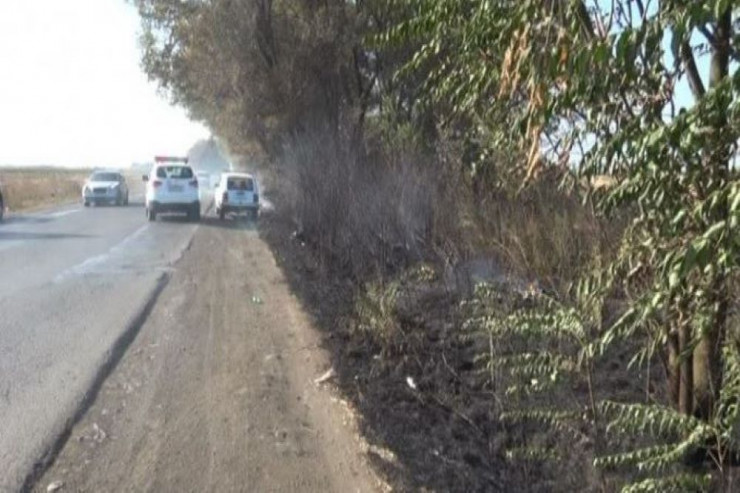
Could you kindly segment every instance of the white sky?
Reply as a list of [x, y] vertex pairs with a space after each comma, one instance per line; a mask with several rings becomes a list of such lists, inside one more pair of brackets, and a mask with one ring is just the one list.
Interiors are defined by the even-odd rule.
[[151, 161], [155, 154], [184, 154], [197, 139], [210, 135], [202, 125], [191, 122], [183, 109], [171, 106], [164, 97], [157, 94], [155, 84], [149, 82], [139, 66], [140, 54], [138, 43], [139, 21], [135, 8], [125, 0], [0, 0], [0, 165], [24, 165], [51, 164], [65, 166], [127, 166], [136, 161]]

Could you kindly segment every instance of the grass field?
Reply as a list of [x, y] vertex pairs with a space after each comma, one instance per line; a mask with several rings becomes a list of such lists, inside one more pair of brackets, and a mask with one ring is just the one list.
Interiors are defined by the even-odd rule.
[[12, 168], [8, 167], [4, 168], [0, 167], [0, 183], [7, 210], [11, 212], [24, 211], [76, 201], [80, 198], [81, 188], [85, 179], [90, 173], [90, 169], [71, 169], [47, 167]]

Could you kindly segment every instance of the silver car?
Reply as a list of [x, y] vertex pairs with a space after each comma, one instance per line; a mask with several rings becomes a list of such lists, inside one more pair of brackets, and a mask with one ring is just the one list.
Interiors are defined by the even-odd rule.
[[128, 205], [129, 197], [129, 191], [124, 177], [120, 172], [112, 171], [94, 171], [86, 181], [82, 190], [83, 206], [88, 206], [92, 204], [114, 204], [119, 206]]

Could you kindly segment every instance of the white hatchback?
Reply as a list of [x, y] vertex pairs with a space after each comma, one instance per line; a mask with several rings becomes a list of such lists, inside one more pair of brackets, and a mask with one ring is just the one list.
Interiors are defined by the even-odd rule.
[[253, 218], [257, 218], [260, 207], [259, 191], [256, 179], [251, 175], [246, 173], [230, 172], [224, 172], [221, 176], [214, 193], [214, 202], [217, 215], [223, 220], [227, 213], [238, 213], [242, 212], [249, 215]]
[[198, 181], [191, 167], [183, 164], [163, 163], [156, 163], [152, 169], [150, 175], [145, 175], [143, 178], [146, 183], [146, 194], [145, 201], [147, 218], [153, 222], [158, 214], [170, 212], [185, 212], [189, 219], [196, 221], [200, 219], [200, 205]]

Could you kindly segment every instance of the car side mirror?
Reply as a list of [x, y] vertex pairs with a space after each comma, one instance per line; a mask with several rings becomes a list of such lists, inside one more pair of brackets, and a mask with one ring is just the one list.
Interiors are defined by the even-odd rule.
[[142, 181], [147, 182], [149, 178], [148, 175], [143, 175], [142, 177]]

